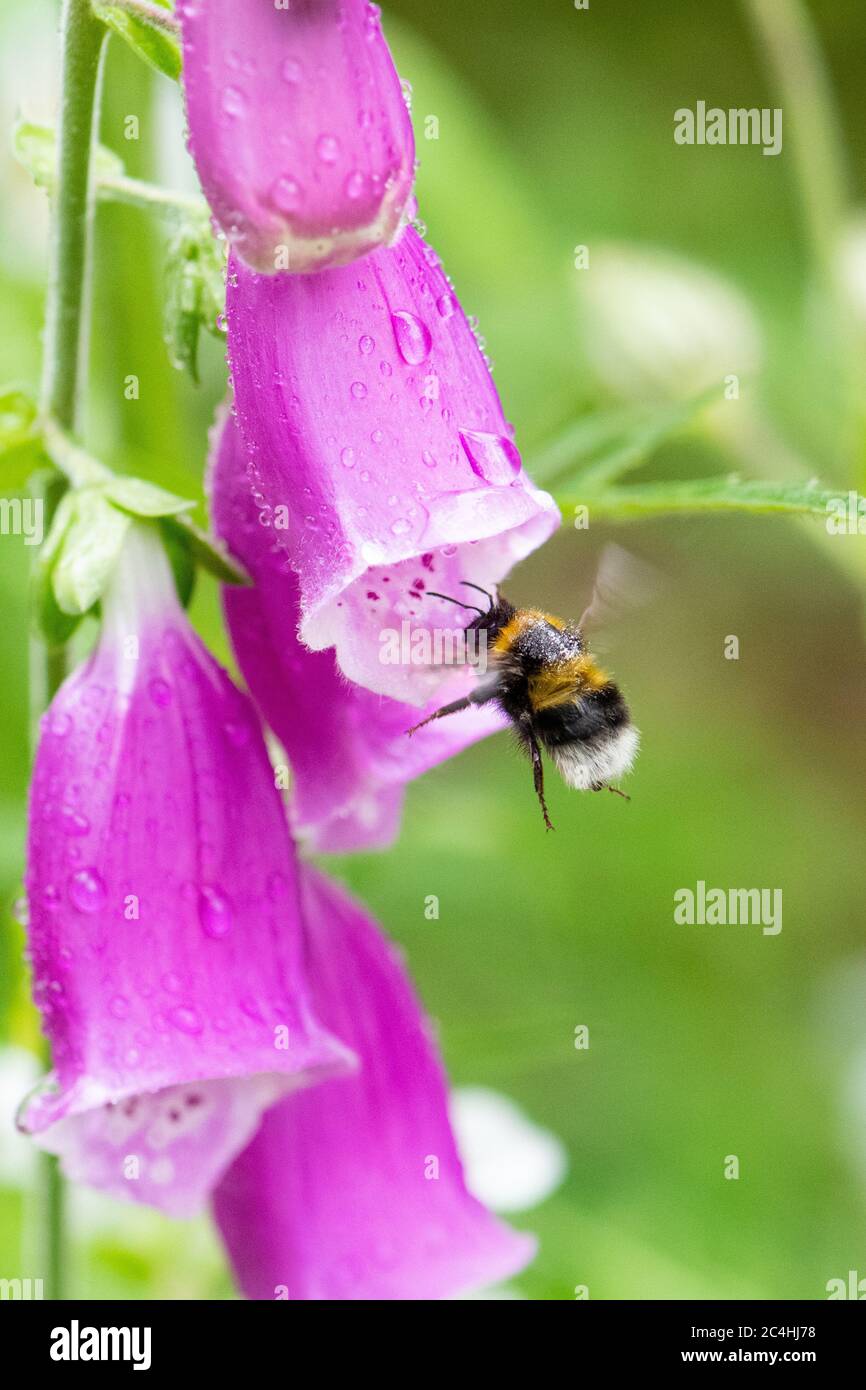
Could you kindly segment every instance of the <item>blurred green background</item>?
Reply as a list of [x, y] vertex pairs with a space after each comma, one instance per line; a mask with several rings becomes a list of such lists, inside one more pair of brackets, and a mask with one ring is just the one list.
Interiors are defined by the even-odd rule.
[[[331, 862], [405, 949], [456, 1081], [501, 1090], [567, 1146], [570, 1170], [558, 1192], [516, 1221], [541, 1236], [540, 1257], [512, 1286], [523, 1298], [568, 1299], [584, 1284], [593, 1298], [824, 1298], [827, 1280], [866, 1270], [866, 976], [862, 901], [865, 539], [826, 536], [821, 522], [731, 515], [564, 528], [512, 578], [508, 596], [577, 617], [583, 611], [600, 547], [615, 538], [652, 560], [666, 578], [658, 600], [618, 628], [605, 655], [625, 687], [644, 740], [629, 803], [548, 789], [556, 835], [544, 835], [527, 768], [499, 736], [411, 786], [402, 837], [392, 852]], [[689, 370], [741, 374], [740, 399], [656, 450], [635, 478], [664, 479], [732, 472], [861, 487], [865, 452], [866, 251], [857, 232], [866, 126], [862, 79], [866, 10], [853, 0], [811, 6], [817, 44], [807, 50], [818, 97], [809, 98], [791, 35], [774, 50], [749, 20], [760, 5], [623, 0], [577, 12], [568, 0], [401, 1], [385, 7], [386, 30], [414, 97], [421, 215], [468, 312], [476, 315], [529, 468], [547, 441], [580, 416], [680, 394]], [[222, 345], [205, 341], [200, 388], [169, 366], [162, 340], [162, 229], [138, 210], [105, 205], [99, 210], [88, 444], [111, 464], [198, 496], [209, 421], [226, 384]], [[232, 1288], [206, 1221], [181, 1228], [150, 1213], [76, 1196], [71, 1295], [84, 1297], [227, 1298]], [[10, 158], [8, 134], [0, 158], [0, 380], [38, 384], [46, 235], [45, 196]], [[4, 675], [0, 809], [0, 887], [7, 907], [19, 896], [28, 760], [26, 550], [20, 537], [0, 542], [0, 658]], [[138, 176], [190, 187], [176, 90], [112, 38], [105, 77], [102, 137]], [[1, 1], [2, 121], [52, 118], [57, 66], [54, 3]], [[673, 111], [703, 99], [711, 106], [784, 107], [784, 152], [770, 159], [754, 147], [677, 147]], [[785, 926], [774, 938], [754, 926], [676, 926], [672, 894], [701, 880], [720, 886], [782, 888]], [[638, 314], [626, 281], [597, 277], [612, 242], [650, 274], [649, 248], [702, 264], [704, 290], [680, 323], [674, 301], [661, 290], [661, 325]], [[37, 1034], [22, 961], [23, 931], [8, 911], [2, 927], [1, 1047], [33, 1048]], [[28, 1180], [9, 1175], [0, 1191], [0, 1274], [28, 1273]], [[206, 640], [228, 661], [215, 584], [201, 576], [191, 612]], [[799, 73], [800, 115], [777, 83]], [[140, 115], [141, 140], [124, 141], [123, 120]], [[667, 274], [694, 285], [688, 265], [666, 260]], [[140, 400], [123, 399], [126, 374], [140, 376]], [[425, 920], [426, 895], [439, 895], [440, 920]], [[729, 1154], [740, 1157], [740, 1180], [724, 1179]], [[574, 1029], [589, 1027], [590, 1048], [574, 1050]], [[739, 637], [739, 660], [724, 659], [726, 636]], [[575, 269], [575, 246], [588, 247], [589, 268]], [[438, 140], [424, 138], [427, 116], [438, 117]], [[778, 0], [779, 23], [800, 10]]]

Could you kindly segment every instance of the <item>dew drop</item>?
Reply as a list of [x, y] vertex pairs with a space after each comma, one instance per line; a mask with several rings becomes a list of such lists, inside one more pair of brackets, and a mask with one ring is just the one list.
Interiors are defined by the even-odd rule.
[[109, 1004], [109, 1011], [114, 1018], [121, 1020], [129, 1016], [130, 1004], [128, 999], [125, 995], [118, 994], [113, 997]]
[[368, 334], [364, 334], [359, 340], [358, 347], [362, 355], [368, 355], [373, 352], [375, 345], [375, 340]]
[[432, 339], [430, 331], [424, 323], [409, 311], [397, 311], [390, 315], [398, 349], [403, 360], [410, 365], [418, 365], [424, 362], [430, 353]]
[[270, 197], [273, 204], [279, 211], [288, 214], [296, 210], [302, 201], [303, 197], [303, 190], [297, 179], [290, 174], [283, 174], [274, 181], [270, 189]]
[[163, 708], [170, 704], [172, 697], [172, 691], [168, 682], [161, 678], [157, 677], [151, 680], [148, 685], [148, 692], [152, 700], [158, 707]]
[[354, 399], [363, 400], [368, 394], [366, 385], [362, 382], [356, 381], [351, 384], [351, 393]]
[[221, 101], [221, 107], [224, 114], [233, 119], [237, 119], [245, 114], [247, 107], [247, 99], [244, 93], [239, 87], [229, 86], [223, 90]]
[[437, 310], [442, 318], [449, 318], [454, 314], [456, 307], [456, 302], [453, 294], [449, 292], [445, 292], [437, 299], [436, 304]]
[[348, 446], [343, 448], [340, 454], [340, 458], [341, 462], [345, 468], [350, 469], [355, 468], [355, 450]]
[[99, 911], [105, 900], [106, 893], [105, 884], [96, 870], [90, 867], [81, 869], [71, 876], [68, 885], [69, 898], [75, 908], [81, 912], [91, 914]]
[[362, 197], [365, 190], [365, 177], [360, 171], [356, 170], [349, 174], [344, 183], [344, 192], [349, 199], [354, 201]]
[[72, 807], [63, 805], [60, 812], [60, 822], [63, 833], [69, 836], [79, 837], [87, 835], [90, 830], [90, 822]]
[[403, 535], [409, 532], [410, 528], [409, 522], [405, 518], [400, 518], [393, 522], [390, 528], [391, 532], [395, 535]]
[[316, 155], [323, 163], [334, 164], [339, 157], [340, 147], [338, 139], [332, 134], [324, 133], [316, 141]]
[[512, 482], [519, 473], [521, 466], [520, 453], [512, 441], [498, 434], [476, 431], [459, 431], [459, 437], [474, 473], [485, 481], [494, 485], [506, 485]]
[[212, 886], [203, 886], [199, 894], [198, 910], [201, 926], [206, 935], [216, 940], [226, 936], [232, 927], [231, 905], [227, 897], [219, 888]]
[[225, 734], [232, 745], [239, 748], [247, 745], [249, 741], [250, 733], [249, 727], [246, 723], [227, 721], [223, 726]]
[[201, 1019], [194, 1008], [184, 1005], [179, 1005], [170, 1009], [167, 1014], [168, 1021], [180, 1031], [189, 1035], [195, 1035], [201, 1033], [203, 1027]]

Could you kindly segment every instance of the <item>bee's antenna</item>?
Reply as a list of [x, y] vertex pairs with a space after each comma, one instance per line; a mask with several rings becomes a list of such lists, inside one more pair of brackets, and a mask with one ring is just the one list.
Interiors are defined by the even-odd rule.
[[463, 603], [463, 602], [452, 597], [435, 591], [427, 590], [427, 596], [438, 597], [444, 600], [476, 612], [481, 616], [486, 616], [485, 612], [476, 606]]
[[489, 607], [488, 612], [493, 608], [495, 600], [492, 594], [481, 586], [470, 581], [460, 581], [462, 585], [472, 588], [485, 595], [489, 602]]

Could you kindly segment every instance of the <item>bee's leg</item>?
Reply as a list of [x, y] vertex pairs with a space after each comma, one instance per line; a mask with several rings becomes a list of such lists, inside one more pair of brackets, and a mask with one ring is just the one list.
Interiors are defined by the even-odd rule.
[[630, 796], [620, 789], [608, 784], [607, 789], [612, 792], [618, 795], [627, 801], [631, 800]]
[[458, 712], [470, 707], [475, 702], [468, 696], [443, 706], [411, 728], [405, 732], [409, 736], [433, 721]]
[[546, 828], [551, 831], [555, 828], [550, 820], [544, 794], [544, 773], [541, 750], [534, 732], [530, 726], [524, 723], [523, 730], [533, 766], [534, 786], [541, 807]]
[[467, 696], [443, 706], [405, 732], [410, 736], [434, 720], [456, 713], [468, 708], [482, 705], [495, 698], [497, 691], [496, 683], [490, 683], [485, 686], [478, 686]]

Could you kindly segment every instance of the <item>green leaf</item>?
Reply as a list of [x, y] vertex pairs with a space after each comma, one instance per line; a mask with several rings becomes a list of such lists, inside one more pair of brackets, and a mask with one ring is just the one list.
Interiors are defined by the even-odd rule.
[[196, 569], [190, 546], [181, 528], [174, 528], [160, 520], [158, 522], [162, 540], [167, 552], [179, 598], [184, 608], [188, 607], [195, 587]]
[[712, 477], [695, 480], [649, 483], [644, 485], [607, 488], [595, 493], [589, 487], [583, 495], [574, 494], [556, 499], [565, 513], [586, 505], [592, 517], [609, 517], [625, 520], [665, 514], [692, 514], [726, 511], [828, 515], [831, 504], [845, 505], [839, 494], [813, 485], [789, 484]]
[[197, 217], [186, 217], [181, 222], [168, 247], [166, 267], [166, 291], [164, 328], [170, 359], [175, 367], [187, 370], [194, 382], [198, 383], [197, 357], [199, 333], [203, 327], [215, 335], [221, 335], [218, 323], [225, 306], [225, 248], [213, 237], [208, 220]]
[[575, 422], [541, 451], [529, 466], [533, 478], [545, 486], [598, 486], [611, 481], [636, 467], [666, 440], [692, 424], [702, 409], [719, 398], [719, 387], [715, 384], [690, 400], [654, 409], [639, 407], [587, 415]]
[[60, 611], [70, 615], [84, 615], [98, 600], [102, 594], [118, 557], [131, 520], [130, 516], [116, 508], [96, 490], [88, 488], [65, 495], [70, 498], [73, 514], [60, 545], [60, 553], [52, 571], [52, 587]]
[[135, 16], [116, 5], [94, 0], [93, 7], [94, 14], [120, 37], [146, 62], [157, 71], [176, 81], [181, 76], [182, 60], [180, 44], [172, 34]]
[[5, 492], [21, 490], [32, 472], [45, 464], [46, 457], [43, 445], [41, 428], [37, 422], [37, 409], [35, 401], [23, 391], [13, 387], [0, 390], [0, 487]]
[[147, 481], [132, 476], [116, 476], [100, 488], [101, 494], [123, 511], [135, 516], [153, 518], [178, 514], [193, 509], [196, 505], [194, 500], [185, 499]]
[[53, 573], [66, 535], [74, 517], [74, 507], [71, 494], [67, 492], [61, 499], [56, 509], [51, 528], [40, 550], [32, 582], [32, 608], [34, 627], [50, 647], [60, 647], [68, 641], [80, 621], [80, 615], [68, 615], [58, 607], [53, 588]]
[[220, 582], [232, 584], [249, 585], [251, 581], [246, 573], [228, 553], [217, 540], [202, 530], [186, 515], [162, 518], [162, 527], [175, 533], [179, 540], [187, 546], [195, 562], [216, 577]]
[[[47, 125], [19, 119], [13, 128], [13, 152], [17, 160], [31, 175], [36, 185], [51, 190], [55, 176], [56, 152], [56, 138], [54, 128]], [[112, 151], [101, 145], [97, 145], [92, 156], [95, 180], [123, 177], [124, 172], [124, 162]]]

